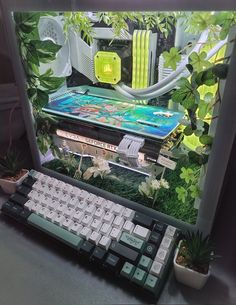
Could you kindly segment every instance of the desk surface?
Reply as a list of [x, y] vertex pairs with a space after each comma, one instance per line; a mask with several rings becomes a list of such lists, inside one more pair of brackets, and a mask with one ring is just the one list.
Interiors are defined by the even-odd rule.
[[[91, 266], [87, 266], [78, 261], [76, 256], [72, 250], [56, 241], [53, 240], [40, 232], [34, 231], [6, 218], [0, 214], [0, 305], [54, 305], [124, 304], [142, 304], [149, 303], [149, 300], [141, 298], [135, 294], [135, 291], [125, 290], [124, 286], [117, 286], [115, 279], [104, 277], [102, 272], [93, 272]], [[159, 299], [158, 304], [202, 304], [210, 301], [211, 304], [230, 304], [229, 299], [229, 290], [218, 269], [214, 268], [212, 276], [205, 287], [200, 291], [196, 291], [179, 284], [177, 284], [172, 274], [171, 274]], [[5, 199], [0, 193], [0, 205]]]

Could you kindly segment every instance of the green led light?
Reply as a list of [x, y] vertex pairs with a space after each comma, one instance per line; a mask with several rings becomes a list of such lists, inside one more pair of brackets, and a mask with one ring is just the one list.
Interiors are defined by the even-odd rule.
[[95, 68], [95, 75], [99, 82], [107, 83], [112, 84], [116, 84], [120, 81], [121, 77], [121, 60], [117, 53], [115, 52], [110, 52], [100, 51], [98, 52], [97, 52], [94, 58]]

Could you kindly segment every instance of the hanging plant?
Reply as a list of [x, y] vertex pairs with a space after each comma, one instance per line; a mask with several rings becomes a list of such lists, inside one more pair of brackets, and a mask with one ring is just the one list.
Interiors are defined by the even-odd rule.
[[41, 74], [40, 71], [40, 64], [50, 63], [51, 61], [55, 60], [57, 52], [61, 49], [60, 45], [56, 44], [50, 40], [40, 41], [38, 30], [38, 25], [40, 17], [49, 14], [47, 13], [14, 13], [15, 29], [18, 41], [19, 48], [26, 79], [26, 87], [29, 100], [33, 107], [33, 112], [35, 123], [37, 143], [42, 154], [45, 154], [51, 148], [52, 153], [58, 155], [59, 151], [53, 141], [52, 132], [56, 130], [57, 121], [50, 116], [43, 113], [42, 108], [48, 103], [49, 95], [59, 89], [66, 79], [63, 77], [57, 77], [53, 76], [53, 72], [51, 68]]

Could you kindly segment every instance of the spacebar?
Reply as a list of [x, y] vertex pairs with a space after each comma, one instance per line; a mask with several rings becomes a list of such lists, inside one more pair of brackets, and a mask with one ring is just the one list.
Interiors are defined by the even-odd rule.
[[60, 227], [41, 217], [36, 214], [33, 213], [28, 217], [27, 222], [33, 226], [41, 230], [57, 239], [66, 244], [74, 248], [77, 248], [83, 240], [82, 238]]
[[109, 250], [117, 255], [122, 257], [130, 262], [135, 263], [136, 263], [139, 256], [139, 253], [117, 242], [113, 241], [110, 246]]

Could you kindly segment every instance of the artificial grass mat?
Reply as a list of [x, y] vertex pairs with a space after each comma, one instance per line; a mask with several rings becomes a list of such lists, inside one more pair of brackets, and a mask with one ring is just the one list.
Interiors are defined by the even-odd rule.
[[[81, 181], [122, 197], [152, 208], [163, 213], [191, 224], [195, 224], [197, 217], [197, 211], [194, 207], [194, 200], [184, 203], [177, 198], [177, 194], [175, 190], [176, 186], [184, 186], [185, 184], [183, 180], [179, 178], [181, 171], [181, 167], [187, 165], [180, 162], [178, 162], [176, 169], [173, 171], [167, 169], [164, 177], [169, 183], [170, 189], [160, 189], [157, 202], [153, 208], [151, 200], [141, 195], [138, 190], [140, 183], [144, 181], [146, 176], [143, 174], [133, 171], [111, 164], [110, 163], [111, 173], [103, 179], [99, 177], [95, 178], [91, 178], [88, 180], [81, 179]], [[65, 160], [55, 159], [42, 165], [45, 167], [63, 174], [73, 177], [80, 161], [78, 157], [78, 165], [68, 166]], [[92, 166], [91, 158], [84, 158], [82, 164], [82, 172], [84, 172], [86, 168]], [[191, 167], [195, 167], [196, 165], [192, 163]]]

